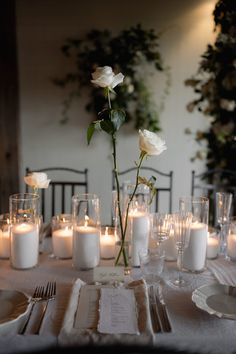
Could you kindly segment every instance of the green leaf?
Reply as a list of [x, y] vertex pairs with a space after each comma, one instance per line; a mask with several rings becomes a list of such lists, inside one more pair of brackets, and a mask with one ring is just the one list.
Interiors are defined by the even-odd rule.
[[87, 131], [87, 141], [88, 145], [89, 145], [93, 135], [95, 131], [95, 124], [93, 123], [91, 123], [88, 128]]
[[122, 126], [125, 121], [125, 112], [123, 110], [119, 109], [115, 110], [111, 110], [110, 115], [111, 121], [114, 127], [114, 130], [117, 131], [118, 131], [121, 126]]
[[113, 134], [114, 130], [114, 128], [112, 122], [108, 120], [102, 120], [100, 124], [102, 130], [109, 134]]

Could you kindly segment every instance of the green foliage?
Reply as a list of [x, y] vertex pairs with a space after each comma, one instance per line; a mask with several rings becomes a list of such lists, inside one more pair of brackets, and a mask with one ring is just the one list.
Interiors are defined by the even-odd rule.
[[[169, 67], [164, 66], [159, 50], [159, 36], [153, 29], [145, 30], [139, 25], [122, 31], [116, 36], [112, 36], [111, 32], [107, 30], [102, 31], [96, 30], [92, 30], [86, 34], [84, 38], [74, 39], [68, 39], [62, 47], [62, 53], [73, 62], [74, 67], [73, 72], [68, 73], [62, 78], [54, 79], [54, 83], [60, 87], [69, 89], [69, 94], [66, 98], [63, 104], [63, 123], [69, 119], [68, 114], [72, 101], [80, 95], [85, 88], [89, 93], [89, 100], [86, 105], [86, 110], [96, 116], [100, 112], [107, 108], [107, 101], [100, 89], [91, 85], [91, 73], [95, 70], [97, 66], [111, 66], [115, 73], [120, 72], [125, 75], [124, 83], [116, 88], [116, 94], [111, 95], [112, 103], [114, 110], [121, 106], [126, 112], [126, 122], [133, 121], [136, 129], [143, 128], [151, 130], [156, 132], [160, 130], [159, 115], [164, 106], [164, 101], [169, 89], [170, 83], [170, 72]], [[151, 93], [145, 82], [145, 76], [142, 69], [142, 64], [147, 64], [151, 66], [154, 71], [161, 72], [166, 75], [166, 82], [159, 108], [154, 104]], [[114, 112], [113, 122], [115, 125], [117, 120]]]
[[[235, 158], [236, 154], [236, 2], [231, 0], [220, 0], [216, 4], [213, 14], [214, 16], [215, 28], [218, 32], [214, 45], [208, 45], [200, 63], [199, 70], [195, 76], [185, 81], [185, 84], [193, 88], [198, 97], [187, 105], [188, 112], [191, 112], [196, 109], [210, 119], [209, 129], [205, 131], [196, 131], [195, 138], [200, 145], [202, 141], [207, 141], [207, 151], [199, 150], [193, 160], [197, 158], [206, 158], [207, 168], [214, 169], [218, 168], [236, 171], [236, 162]], [[232, 183], [236, 181], [227, 181]]]

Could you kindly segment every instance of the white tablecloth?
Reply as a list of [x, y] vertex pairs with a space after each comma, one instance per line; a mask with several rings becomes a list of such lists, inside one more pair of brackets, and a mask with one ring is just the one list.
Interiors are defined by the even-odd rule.
[[[79, 278], [88, 283], [92, 282], [92, 271], [78, 271], [72, 267], [72, 260], [60, 260], [50, 257], [50, 253], [45, 253], [40, 255], [39, 265], [35, 268], [30, 270], [18, 270], [12, 269], [8, 260], [0, 260], [0, 289], [15, 289], [26, 293], [32, 295], [34, 289], [37, 284], [44, 285], [48, 281], [55, 280], [57, 283], [57, 293], [56, 300], [50, 302], [46, 316], [41, 329], [40, 335], [33, 335], [31, 333], [40, 311], [39, 308], [35, 310], [28, 328], [28, 332], [24, 335], [10, 332], [5, 336], [0, 336], [0, 354], [17, 353], [36, 350], [53, 346], [58, 345], [58, 338], [74, 282]], [[214, 261], [209, 262], [209, 269], [198, 275], [196, 274], [184, 273], [191, 281], [191, 286], [183, 290], [174, 289], [166, 284], [163, 289], [164, 296], [168, 309], [171, 320], [173, 331], [170, 333], [159, 333], [155, 335], [155, 345], [163, 347], [172, 347], [184, 350], [202, 353], [226, 353], [228, 354], [236, 352], [236, 321], [223, 319], [210, 315], [196, 307], [191, 299], [192, 291], [203, 284], [217, 282], [215, 275], [209, 270], [215, 268], [214, 264], [218, 266], [221, 260], [219, 259]], [[176, 262], [166, 262], [163, 276], [166, 281], [176, 273]], [[140, 269], [134, 268], [131, 274], [134, 280], [141, 277]], [[230, 262], [231, 272], [235, 271], [236, 278], [236, 263]], [[111, 265], [111, 261], [102, 261], [101, 265]]]

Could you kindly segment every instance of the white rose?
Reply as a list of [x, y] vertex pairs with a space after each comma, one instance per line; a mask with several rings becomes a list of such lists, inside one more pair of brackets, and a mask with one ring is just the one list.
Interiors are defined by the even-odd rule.
[[108, 87], [112, 89], [120, 83], [123, 82], [124, 76], [122, 73], [115, 75], [111, 67], [107, 66], [103, 66], [105, 67], [97, 67], [96, 71], [93, 74], [92, 72], [92, 76], [93, 80], [91, 80], [92, 83], [100, 87], [104, 87], [102, 88]]
[[29, 175], [24, 177], [24, 180], [26, 184], [34, 188], [48, 188], [49, 184], [51, 180], [47, 179], [47, 175], [46, 173], [42, 173], [34, 172]]
[[161, 139], [158, 135], [150, 131], [144, 129], [143, 131], [139, 130], [139, 146], [140, 150], [145, 152], [149, 155], [160, 155], [163, 151], [167, 149], [166, 144], [165, 146], [165, 141]]

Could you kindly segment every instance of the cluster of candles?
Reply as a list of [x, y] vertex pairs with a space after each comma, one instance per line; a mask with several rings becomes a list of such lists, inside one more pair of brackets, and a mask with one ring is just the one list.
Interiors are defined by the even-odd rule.
[[[57, 226], [52, 228], [52, 232], [53, 252], [56, 257], [63, 259], [73, 258], [73, 266], [79, 269], [87, 269], [96, 267], [99, 263], [100, 258], [105, 259], [114, 259], [116, 251], [116, 244], [118, 244], [119, 240], [114, 228], [108, 226], [100, 228], [93, 225], [87, 216], [86, 216], [83, 224], [76, 226], [73, 231], [72, 216], [70, 215], [70, 219], [58, 217]], [[10, 225], [9, 218], [1, 219], [0, 236], [0, 259], [11, 259], [12, 266], [19, 269], [25, 269], [33, 267], [37, 264], [38, 254], [39, 232], [37, 224], [23, 222], [19, 224]], [[217, 257], [219, 252], [219, 235], [215, 230], [207, 232], [206, 225], [198, 223], [191, 226], [190, 241], [189, 247], [185, 252], [184, 262], [184, 267], [195, 272], [204, 268], [205, 254], [207, 259], [213, 259]], [[131, 260], [133, 266], [139, 266], [138, 252], [140, 248], [148, 247], [148, 235], [150, 226], [148, 213], [142, 212], [132, 209], [129, 215], [129, 219], [132, 237], [131, 242]], [[172, 233], [169, 238], [162, 244], [165, 249], [167, 260], [176, 260], [177, 255]], [[227, 242], [227, 253], [231, 260], [236, 260], [236, 232], [231, 231], [228, 235]]]
[[[74, 265], [79, 268], [91, 268], [95, 267], [99, 260], [100, 255], [102, 259], [112, 259], [115, 255], [115, 243], [116, 239], [114, 231], [114, 228], [106, 226], [101, 228], [101, 233], [99, 228], [93, 225], [88, 216], [86, 216], [82, 225], [77, 225], [73, 232], [73, 226], [71, 215], [60, 218], [61, 217], [54, 217], [52, 232], [53, 252], [55, 256], [62, 259], [73, 258]], [[58, 222], [55, 222], [56, 218]]]

